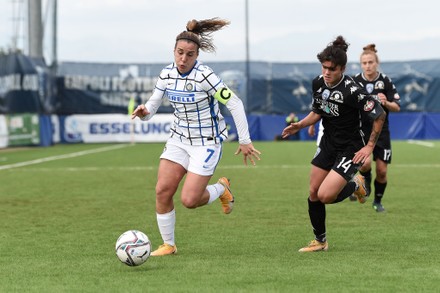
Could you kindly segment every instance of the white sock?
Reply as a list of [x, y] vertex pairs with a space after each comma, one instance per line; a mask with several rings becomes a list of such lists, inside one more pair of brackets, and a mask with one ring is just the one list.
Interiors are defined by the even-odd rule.
[[173, 210], [169, 212], [164, 214], [160, 214], [156, 213], [158, 226], [161, 235], [164, 242], [165, 243], [174, 246], [175, 244], [175, 240], [174, 236], [176, 217], [175, 213], [175, 209], [173, 209]]
[[210, 196], [209, 199], [208, 204], [212, 203], [214, 201], [218, 198], [224, 193], [225, 189], [225, 188], [222, 184], [218, 183], [215, 184], [206, 186]]

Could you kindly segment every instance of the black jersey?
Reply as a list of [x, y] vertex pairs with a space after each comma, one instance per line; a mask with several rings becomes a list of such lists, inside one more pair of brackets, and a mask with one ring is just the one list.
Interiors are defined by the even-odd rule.
[[[389, 77], [382, 73], [379, 73], [375, 79], [371, 81], [367, 80], [362, 72], [353, 77], [354, 80], [365, 89], [368, 93], [372, 95], [376, 95], [380, 93], [384, 94], [389, 102], [394, 102], [400, 105], [400, 98], [395, 86]], [[383, 126], [378, 142], [390, 140], [389, 123], [388, 116], [389, 110], [385, 107], [383, 107], [386, 113], [386, 119]], [[372, 122], [368, 118], [363, 116], [362, 118], [363, 124], [362, 128], [366, 135], [370, 134], [372, 126]]]
[[329, 142], [338, 150], [346, 149], [349, 145], [359, 149], [366, 144], [363, 133], [361, 130], [361, 112], [373, 120], [383, 112], [378, 101], [355, 82], [351, 76], [344, 75], [339, 83], [332, 87], [328, 87], [324, 81], [323, 76], [321, 75], [313, 79], [313, 96], [312, 111], [321, 115], [324, 131], [323, 138]]

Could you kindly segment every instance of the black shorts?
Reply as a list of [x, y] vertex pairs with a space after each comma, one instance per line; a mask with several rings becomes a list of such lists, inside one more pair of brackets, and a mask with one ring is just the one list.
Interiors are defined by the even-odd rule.
[[387, 148], [384, 148], [380, 146], [376, 145], [373, 151], [373, 159], [375, 162], [378, 158], [388, 164], [391, 164], [392, 154], [391, 147]]
[[351, 180], [360, 168], [361, 164], [355, 164], [351, 161], [355, 153], [358, 149], [351, 145], [347, 146], [345, 149], [339, 150], [329, 143], [323, 137], [313, 159], [312, 158], [311, 164], [315, 166], [328, 171], [333, 170], [342, 176], [347, 182]]
[[392, 156], [391, 147], [391, 141], [390, 134], [388, 130], [389, 129], [383, 129], [381, 133], [375, 147], [373, 151], [373, 159], [375, 162], [378, 158], [379, 159], [390, 165]]

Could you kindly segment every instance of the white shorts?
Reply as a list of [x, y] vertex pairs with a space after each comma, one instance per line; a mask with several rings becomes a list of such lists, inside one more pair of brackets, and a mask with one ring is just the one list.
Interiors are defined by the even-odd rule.
[[170, 138], [166, 144], [163, 152], [160, 157], [162, 159], [166, 159], [179, 164], [184, 167], [187, 171], [204, 176], [212, 176], [219, 162], [222, 155], [222, 145], [218, 144], [206, 146], [197, 146], [184, 144], [177, 140]]

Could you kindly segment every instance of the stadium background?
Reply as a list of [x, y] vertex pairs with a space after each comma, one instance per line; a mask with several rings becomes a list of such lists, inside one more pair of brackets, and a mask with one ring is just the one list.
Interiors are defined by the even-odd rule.
[[[165, 141], [172, 118], [170, 105], [164, 103], [160, 109], [156, 119], [140, 124], [139, 120], [132, 125], [127, 113], [129, 101], [133, 99], [135, 104], [144, 103], [151, 93], [159, 72], [167, 64], [115, 64], [64, 62], [59, 64], [57, 72], [53, 75], [42, 59], [29, 57], [19, 53], [0, 55], [0, 147], [23, 145], [38, 145], [47, 146], [56, 143], [101, 142], [126, 142], [132, 140], [140, 142]], [[294, 111], [300, 118], [307, 114], [310, 108], [311, 97], [311, 81], [320, 71], [319, 63], [286, 63], [254, 62], [249, 63], [250, 83], [247, 84], [245, 72], [246, 62], [213, 62], [209, 64], [244, 101], [253, 140], [272, 140], [284, 127], [286, 115]], [[426, 61], [382, 62], [381, 69], [393, 80], [401, 97], [401, 113], [390, 113], [391, 139], [440, 139], [440, 60], [424, 60]], [[359, 64], [349, 63], [347, 74], [354, 74], [361, 71]], [[234, 124], [226, 108], [221, 109], [231, 127], [230, 133], [235, 133]], [[310, 139], [303, 128], [299, 137], [302, 141]]]

